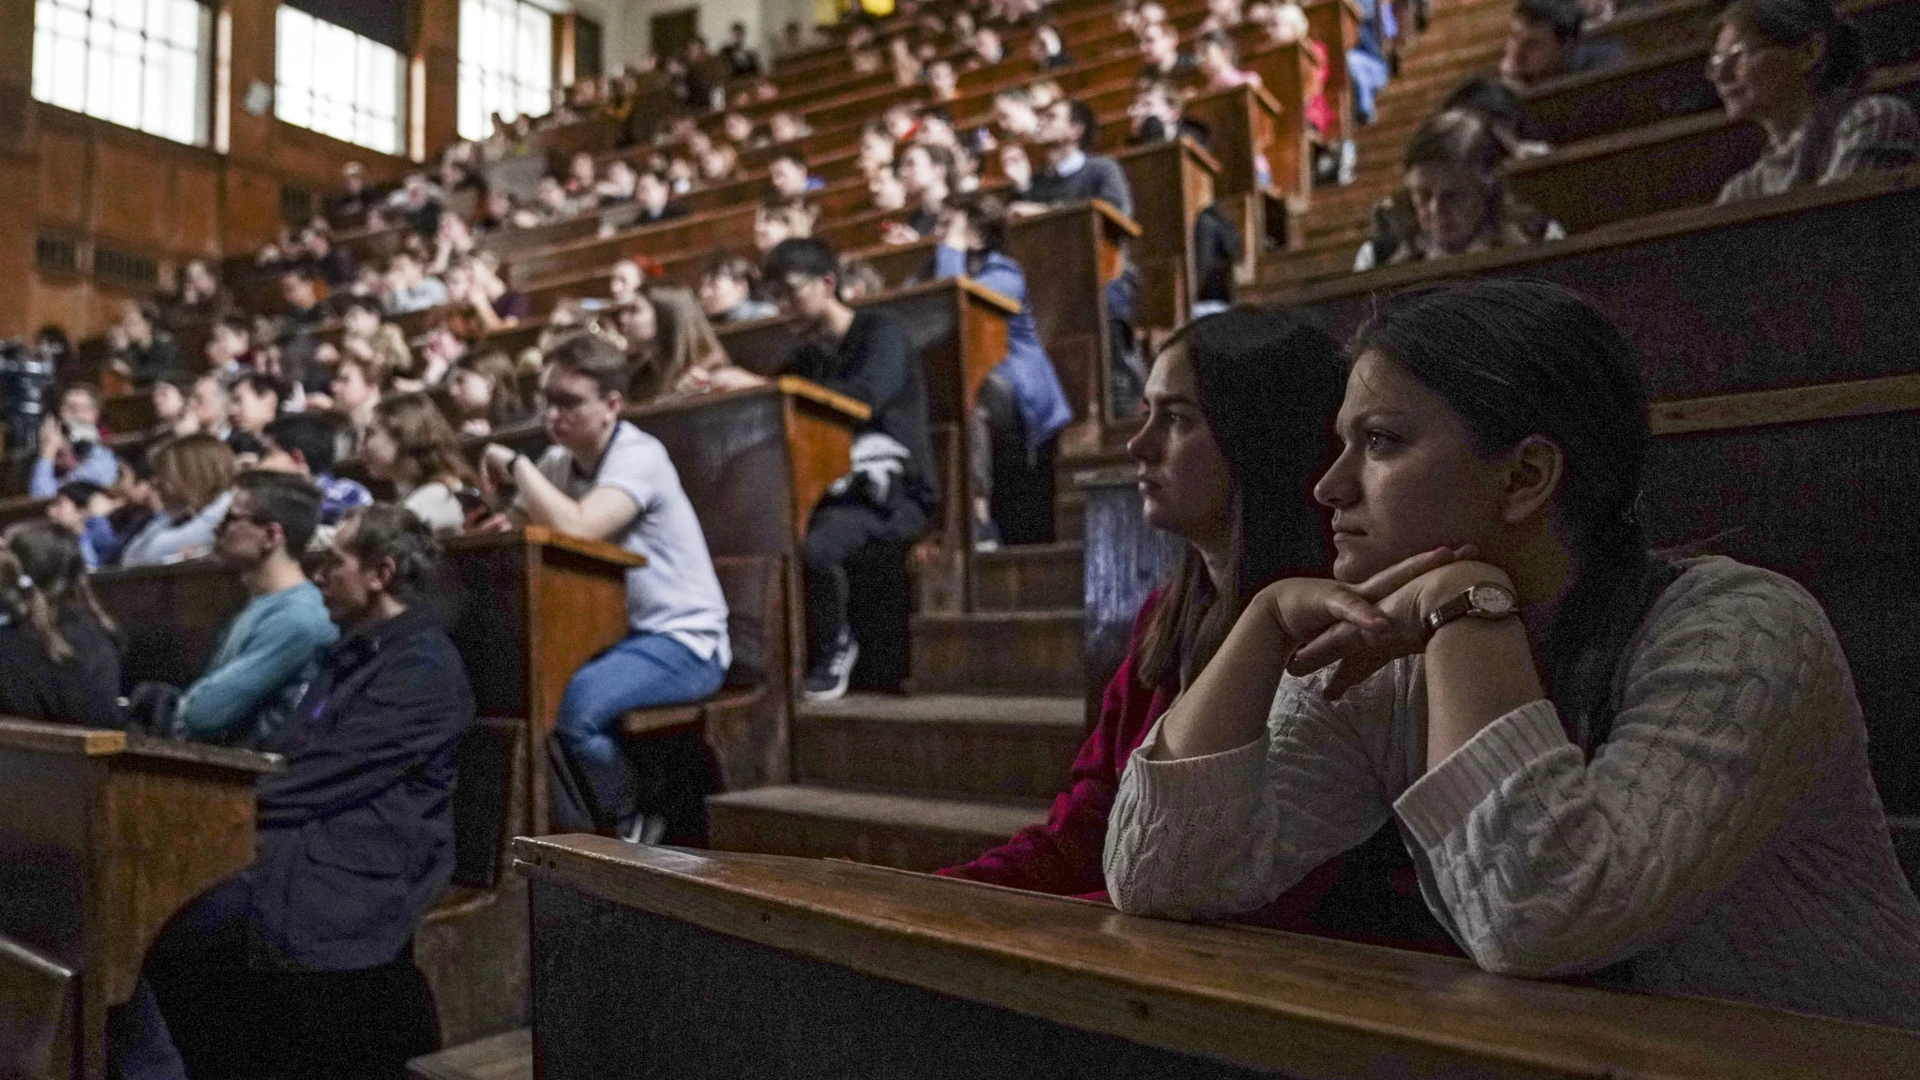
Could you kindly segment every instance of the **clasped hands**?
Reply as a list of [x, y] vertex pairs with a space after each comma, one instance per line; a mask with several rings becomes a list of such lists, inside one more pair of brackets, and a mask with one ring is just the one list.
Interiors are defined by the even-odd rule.
[[1497, 567], [1473, 559], [1478, 552], [1470, 545], [1420, 552], [1354, 585], [1320, 578], [1288, 578], [1267, 587], [1253, 601], [1296, 645], [1286, 669], [1298, 677], [1332, 666], [1336, 668], [1324, 693], [1333, 701], [1393, 660], [1424, 651], [1430, 636], [1425, 625], [1426, 615], [1475, 584], [1490, 582], [1513, 588], [1508, 575]]

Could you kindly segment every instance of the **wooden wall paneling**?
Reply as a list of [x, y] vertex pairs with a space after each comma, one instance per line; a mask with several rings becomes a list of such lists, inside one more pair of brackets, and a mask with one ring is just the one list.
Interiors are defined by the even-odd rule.
[[157, 158], [150, 148], [111, 138], [93, 139], [93, 166], [88, 189], [93, 209], [93, 229], [97, 236], [143, 250], [161, 245], [168, 237], [172, 207], [176, 205], [171, 188], [172, 162]]
[[174, 170], [174, 197], [171, 228], [166, 243], [171, 250], [183, 256], [218, 257], [221, 252], [221, 170], [215, 167], [182, 164]]
[[55, 130], [43, 124], [38, 142], [39, 174], [39, 191], [35, 204], [41, 221], [81, 227], [88, 223], [87, 197], [90, 190], [88, 179], [89, 161], [89, 144], [84, 135], [66, 130]]

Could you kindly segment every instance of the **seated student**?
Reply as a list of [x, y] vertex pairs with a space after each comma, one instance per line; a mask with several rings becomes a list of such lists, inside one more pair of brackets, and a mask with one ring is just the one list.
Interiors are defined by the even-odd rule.
[[156, 447], [149, 456], [155, 487], [162, 509], [142, 531], [129, 540], [121, 556], [121, 565], [129, 567], [173, 562], [210, 555], [218, 525], [225, 516], [232, 497], [230, 485], [237, 468], [232, 450], [222, 441], [204, 432], [172, 439]]
[[206, 370], [215, 375], [230, 377], [238, 372], [256, 367], [258, 360], [252, 325], [246, 316], [230, 311], [216, 318], [211, 328], [205, 348]]
[[1139, 82], [1136, 95], [1128, 110], [1130, 124], [1129, 145], [1140, 145], [1169, 141], [1183, 136], [1192, 138], [1203, 146], [1210, 140], [1210, 133], [1204, 125], [1185, 116], [1185, 99], [1173, 82], [1161, 79]]
[[115, 622], [100, 606], [89, 587], [78, 541], [69, 531], [52, 521], [26, 521], [10, 527], [0, 539], [0, 716], [118, 729], [123, 723], [118, 699], [123, 674]]
[[1902, 167], [1920, 160], [1920, 126], [1909, 104], [1894, 96], [1861, 94], [1870, 67], [1857, 26], [1838, 15], [1832, 0], [1736, 0], [1721, 10], [1709, 72], [1730, 119], [1756, 122], [1765, 130], [1769, 145], [1757, 162], [1722, 186], [1718, 203], [1778, 194], [1795, 187], [1835, 182], [1865, 171]]
[[774, 144], [783, 144], [794, 141], [812, 134], [814, 129], [793, 111], [780, 110], [771, 114], [768, 120], [768, 131], [767, 142]]
[[234, 432], [231, 423], [231, 398], [227, 383], [217, 374], [206, 374], [195, 380], [187, 402], [188, 419], [178, 426], [181, 434], [200, 433], [210, 434], [224, 441]]
[[233, 431], [258, 438], [269, 423], [278, 416], [286, 393], [280, 381], [272, 376], [257, 372], [250, 372], [234, 382], [229, 398], [230, 420]]
[[486, 436], [498, 429], [518, 425], [531, 419], [531, 413], [522, 399], [516, 365], [510, 356], [499, 348], [468, 353], [456, 362], [445, 386], [459, 419], [459, 434]]
[[439, 1035], [430, 992], [410, 953], [411, 937], [453, 877], [456, 841], [451, 810], [457, 747], [475, 712], [464, 665], [434, 606], [440, 554], [429, 530], [403, 508], [377, 505], [351, 514], [327, 550], [314, 579], [341, 638], [320, 656], [316, 676], [271, 749], [285, 757], [286, 767], [258, 784], [258, 850], [252, 866], [215, 887], [174, 918], [153, 945], [132, 1002], [109, 1022], [109, 1043], [125, 1075], [147, 1077], [399, 1077], [408, 1058], [437, 1049]]
[[951, 103], [959, 97], [958, 73], [953, 64], [946, 60], [940, 59], [927, 64], [924, 71], [924, 81], [928, 89], [930, 100], [937, 103]]
[[139, 386], [144, 386], [178, 366], [177, 344], [174, 335], [160, 326], [161, 318], [159, 306], [151, 300], [128, 300], [122, 307], [120, 316], [106, 331], [114, 369], [128, 376]]
[[217, 533], [215, 553], [238, 574], [250, 600], [225, 628], [203, 674], [183, 693], [159, 725], [161, 733], [191, 740], [253, 746], [266, 745], [285, 725], [305, 688], [305, 670], [338, 636], [317, 588], [307, 579], [300, 563], [319, 523], [320, 490], [296, 475], [255, 469], [235, 477], [233, 499]]
[[335, 408], [348, 420], [353, 434], [353, 445], [357, 448], [363, 439], [381, 398], [386, 375], [381, 365], [370, 357], [348, 353], [337, 362], [330, 387]]
[[1066, 48], [1059, 30], [1050, 23], [1043, 23], [1035, 28], [1029, 43], [1029, 56], [1040, 71], [1048, 72], [1073, 66], [1077, 61]]
[[647, 225], [686, 217], [689, 213], [683, 204], [673, 201], [669, 182], [658, 172], [649, 170], [640, 174], [636, 180], [635, 196], [638, 212], [633, 219], [633, 225]]
[[1240, 68], [1238, 50], [1231, 35], [1224, 30], [1213, 30], [1202, 34], [1196, 43], [1196, 66], [1206, 80], [1205, 88], [1208, 92], [1235, 89], [1243, 86], [1262, 87], [1262, 81], [1258, 73]]
[[188, 399], [195, 381], [193, 376], [184, 372], [172, 371], [161, 374], [154, 380], [149, 390], [149, 396], [156, 421], [144, 432], [149, 439], [160, 439], [172, 435], [190, 433], [179, 429], [180, 425], [193, 423], [188, 408]]
[[492, 252], [481, 252], [456, 262], [449, 270], [446, 279], [452, 304], [459, 305], [461, 312], [454, 319], [465, 336], [478, 337], [519, 324], [531, 316], [530, 300], [524, 293], [509, 287], [496, 272], [497, 258]]
[[70, 481], [61, 485], [47, 506], [47, 518], [73, 534], [79, 546], [85, 568], [90, 571], [116, 561], [122, 542], [111, 525], [110, 515], [120, 507], [120, 501], [107, 489], [87, 481]]
[[1437, 115], [1416, 132], [1406, 150], [1404, 190], [1375, 210], [1373, 235], [1357, 252], [1354, 267], [1356, 272], [1408, 262], [1449, 257], [1491, 248], [1528, 245], [1565, 237], [1556, 221], [1509, 200], [1504, 182], [1506, 150], [1489, 125], [1478, 115], [1457, 109]]
[[368, 473], [392, 484], [403, 505], [438, 535], [458, 534], [465, 527], [466, 513], [461, 496], [474, 488], [478, 480], [460, 449], [459, 440], [435, 402], [425, 393], [411, 393], [385, 398], [376, 406], [361, 451]]
[[862, 172], [870, 176], [879, 169], [891, 167], [895, 161], [896, 141], [884, 124], [878, 121], [869, 121], [863, 127], [859, 142], [858, 163]]
[[[1016, 201], [1008, 208], [1011, 215], [1020, 216], [1040, 212], [1049, 207], [1095, 199], [1109, 203], [1123, 215], [1132, 216], [1131, 192], [1123, 169], [1112, 157], [1087, 153], [1098, 132], [1098, 122], [1090, 107], [1083, 102], [1061, 98], [1042, 108], [1035, 140], [1043, 156], [1044, 167], [1033, 171], [1024, 191], [1015, 183]], [[1137, 404], [1146, 375], [1135, 349], [1134, 300], [1140, 286], [1139, 270], [1129, 258], [1119, 276], [1105, 286], [1112, 341], [1111, 369], [1115, 415]]]
[[1582, 35], [1585, 16], [1576, 0], [1519, 0], [1511, 19], [1499, 71], [1501, 79], [1518, 90], [1560, 77], [1619, 66], [1626, 59], [1624, 50], [1612, 42], [1586, 41]]
[[969, 54], [964, 62], [967, 70], [975, 70], [1001, 63], [1006, 57], [1005, 45], [998, 31], [991, 26], [982, 26], [976, 29], [969, 42]]
[[948, 150], [939, 146], [916, 145], [908, 148], [900, 159], [899, 175], [912, 209], [903, 221], [895, 224], [886, 238], [893, 243], [906, 243], [931, 235], [937, 228], [942, 210], [951, 193], [953, 154]]
[[611, 162], [593, 188], [593, 200], [598, 207], [607, 208], [627, 204], [635, 199], [638, 179], [636, 171], [631, 163], [622, 158]]
[[1171, 24], [1159, 22], [1143, 26], [1140, 35], [1140, 50], [1144, 64], [1137, 78], [1142, 79], [1177, 79], [1196, 71], [1194, 58], [1180, 50], [1178, 32]]
[[1033, 137], [1037, 128], [1038, 118], [1029, 93], [1022, 87], [1010, 87], [995, 94], [993, 100], [993, 132], [1000, 141], [1023, 140]]
[[[1019, 312], [1007, 320], [1008, 355], [983, 379], [967, 427], [973, 519], [972, 531], [975, 550], [996, 550], [1004, 538], [1019, 543], [1042, 543], [1051, 541], [1052, 507], [1051, 490], [1054, 438], [1073, 418], [1056, 370], [1039, 338], [1027, 300], [1026, 278], [1020, 265], [1005, 254], [1006, 214], [1003, 202], [993, 195], [975, 195], [956, 197], [944, 212], [933, 265], [935, 278], [966, 276], [1021, 305]], [[1024, 461], [1023, 486], [1037, 487], [1042, 495], [1036, 521], [1021, 521], [1019, 536], [1003, 536], [1011, 522], [994, 512], [996, 461]]]
[[110, 448], [105, 445], [99, 425], [101, 405], [98, 391], [89, 384], [74, 384], [62, 390], [58, 415], [45, 418], [41, 425], [40, 443], [30, 476], [28, 492], [33, 499], [51, 498], [61, 484], [72, 481], [86, 481], [105, 487], [113, 485], [119, 471], [118, 462]]
[[758, 275], [754, 265], [742, 256], [732, 255], [718, 258], [709, 263], [702, 275], [699, 287], [699, 298], [703, 309], [711, 321], [722, 325], [772, 317], [778, 314], [778, 305], [753, 298], [753, 289]]
[[[640, 843], [700, 832], [698, 801], [709, 789], [710, 777], [689, 775], [699, 754], [687, 758], [685, 743], [649, 741], [669, 759], [648, 764], [676, 774], [668, 783], [670, 804], [642, 802], [634, 767], [619, 739], [620, 716], [631, 710], [699, 700], [718, 691], [731, 660], [725, 602], [698, 519], [662, 443], [620, 417], [631, 375], [625, 359], [608, 341], [578, 333], [553, 349], [541, 378], [546, 423], [554, 443], [537, 464], [526, 455], [493, 443], [483, 455], [483, 479], [493, 490], [510, 485], [518, 490], [516, 512], [529, 522], [572, 535], [606, 541], [647, 557], [647, 566], [630, 571], [626, 582], [630, 635], [582, 667], [567, 685], [556, 720], [555, 739], [578, 780], [581, 805], [573, 805], [571, 784], [554, 784], [554, 824], [557, 829], [596, 828]], [[691, 802], [693, 820], [668, 820]]]
[[636, 260], [630, 259], [621, 259], [613, 265], [609, 273], [608, 298], [614, 305], [630, 302], [636, 296], [645, 279], [645, 272]]
[[784, 150], [774, 156], [768, 166], [768, 178], [774, 194], [782, 198], [798, 198], [825, 187], [824, 181], [810, 175], [804, 158], [796, 150]]
[[1333, 512], [1334, 580], [1288, 576], [1256, 595], [1210, 663], [1134, 753], [1113, 805], [1104, 875], [1116, 905], [1130, 913], [1204, 917], [1257, 907], [1397, 817], [1434, 913], [1482, 969], [1537, 977], [1585, 974], [1637, 990], [1728, 998], [1804, 1012], [1920, 1030], [1920, 906], [1897, 861], [1868, 763], [1866, 732], [1841, 649], [1818, 601], [1784, 577], [1718, 557], [1669, 561], [1649, 553], [1632, 510], [1650, 441], [1640, 361], [1621, 332], [1574, 294], [1539, 282], [1483, 281], [1430, 289], [1390, 302], [1357, 339], [1337, 428], [1345, 447], [1313, 492]]
[[1376, 97], [1392, 77], [1389, 56], [1398, 35], [1398, 26], [1392, 3], [1379, 0], [1357, 0], [1360, 15], [1356, 44], [1347, 50], [1348, 75], [1353, 97], [1354, 118], [1361, 124], [1371, 124], [1376, 114]]
[[335, 476], [333, 472], [340, 446], [347, 436], [340, 419], [329, 414], [301, 413], [282, 416], [269, 424], [262, 434], [267, 449], [257, 468], [294, 474], [311, 482], [320, 493], [319, 524], [326, 533], [321, 539], [323, 544], [331, 535], [331, 527], [337, 525], [347, 512], [372, 504], [374, 500], [367, 488], [353, 479]]
[[419, 258], [409, 251], [403, 249], [390, 257], [383, 293], [384, 312], [390, 316], [404, 315], [445, 305], [450, 299], [445, 283], [439, 278], [427, 274]]
[[753, 225], [754, 247], [764, 255], [786, 239], [811, 237], [816, 214], [815, 208], [800, 199], [769, 199], [756, 209]]
[[851, 308], [838, 296], [837, 256], [827, 244], [810, 238], [785, 241], [770, 254], [762, 276], [786, 313], [806, 323], [810, 335], [782, 365], [783, 372], [801, 376], [870, 405], [873, 415], [855, 434], [852, 473], [834, 485], [811, 513], [802, 547], [806, 567], [809, 664], [804, 686], [808, 700], [832, 700], [845, 695], [858, 654], [848, 615], [849, 589], [846, 563], [862, 549], [876, 543], [909, 543], [927, 531], [938, 497], [929, 430], [927, 378], [907, 329], [898, 317], [877, 307]]
[[724, 349], [694, 294], [680, 285], [652, 284], [644, 290], [644, 300], [652, 315], [651, 333], [644, 337], [629, 335], [628, 352], [638, 360], [632, 391], [635, 400], [645, 400], [658, 394], [687, 395], [741, 389], [765, 384], [766, 380], [736, 365]]

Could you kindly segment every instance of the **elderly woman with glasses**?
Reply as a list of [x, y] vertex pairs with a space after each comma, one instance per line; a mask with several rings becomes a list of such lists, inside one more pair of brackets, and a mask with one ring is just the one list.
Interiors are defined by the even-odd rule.
[[1908, 103], [1892, 96], [1861, 93], [1870, 69], [1858, 27], [1839, 16], [1832, 0], [1736, 0], [1722, 11], [1707, 71], [1730, 119], [1759, 123], [1767, 134], [1768, 146], [1757, 162], [1725, 183], [1718, 203], [1779, 194], [1795, 187], [1835, 182], [1865, 171], [1902, 167], [1920, 160], [1920, 125]]

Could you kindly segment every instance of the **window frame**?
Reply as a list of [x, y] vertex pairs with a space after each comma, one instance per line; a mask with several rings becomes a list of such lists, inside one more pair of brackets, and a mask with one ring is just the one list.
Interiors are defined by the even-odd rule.
[[[214, 53], [214, 11], [199, 0], [35, 0], [32, 31], [33, 58], [29, 92], [34, 101], [184, 145], [207, 148], [213, 135]], [[138, 11], [138, 25], [121, 22]], [[123, 81], [134, 72], [131, 84]]]
[[[408, 145], [410, 57], [396, 49], [283, 2], [275, 13], [273, 114], [278, 121], [377, 153], [404, 157]], [[381, 84], [392, 81], [391, 116], [377, 96]], [[346, 77], [322, 79], [316, 73], [335, 69], [344, 64], [352, 69]], [[326, 91], [348, 88], [346, 96]], [[311, 34], [305, 42], [293, 40], [303, 34]]]
[[[541, 116], [550, 109], [555, 79], [554, 65], [559, 47], [552, 11], [529, 0], [460, 0], [457, 51], [456, 128], [461, 138], [481, 141], [492, 134], [490, 116], [497, 111], [510, 120], [519, 115]], [[530, 49], [526, 34], [530, 24], [537, 25], [544, 43], [544, 55], [536, 55], [538, 48]], [[510, 21], [514, 39], [504, 41], [499, 30]], [[502, 52], [511, 56], [504, 64], [500, 62]]]

